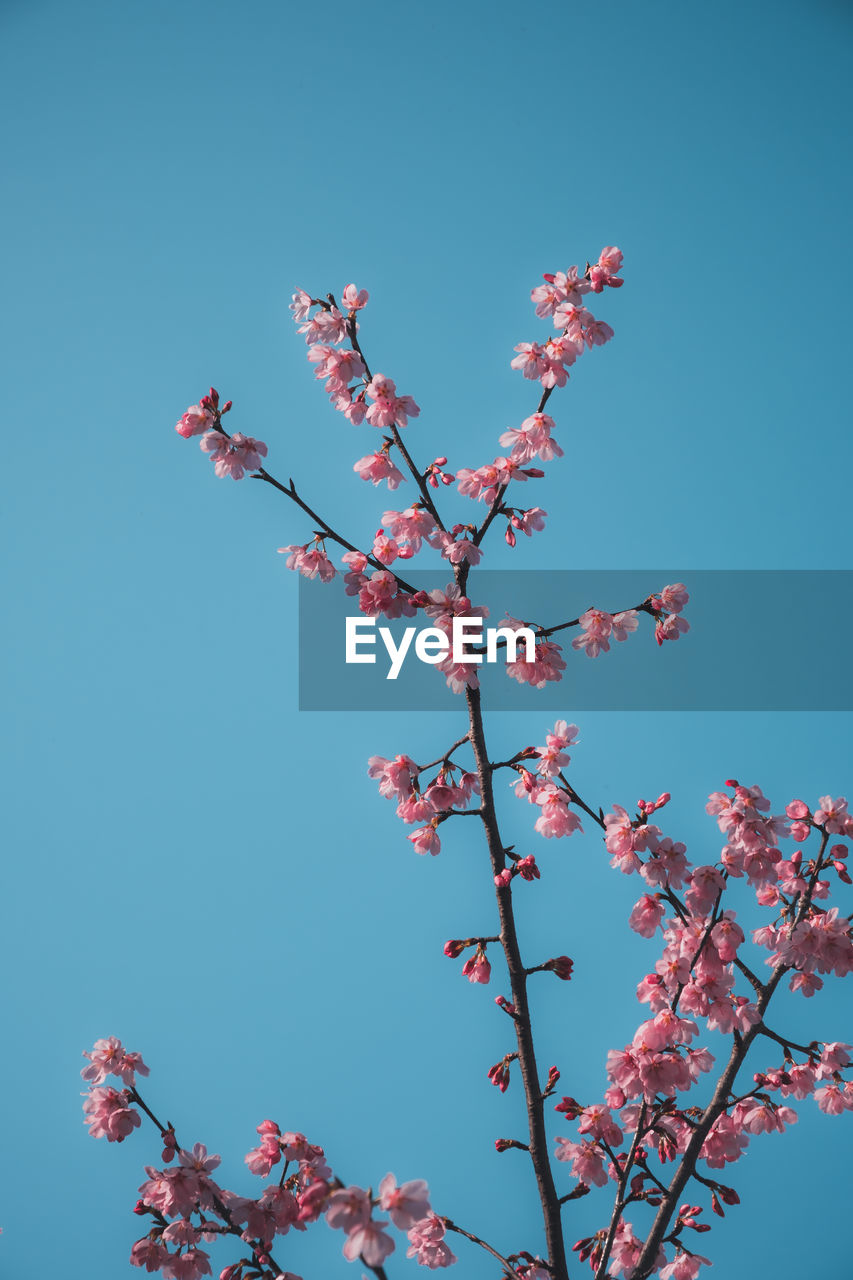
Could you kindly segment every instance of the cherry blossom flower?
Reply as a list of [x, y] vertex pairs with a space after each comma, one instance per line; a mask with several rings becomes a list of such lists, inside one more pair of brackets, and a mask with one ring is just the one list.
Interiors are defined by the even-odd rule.
[[90, 1135], [95, 1138], [106, 1137], [109, 1142], [122, 1142], [140, 1123], [140, 1115], [128, 1105], [129, 1099], [126, 1091], [118, 1091], [111, 1087], [101, 1087], [95, 1086], [90, 1091], [84, 1102], [83, 1107]]
[[431, 1212], [424, 1219], [413, 1224], [407, 1233], [410, 1245], [407, 1251], [407, 1257], [416, 1258], [419, 1264], [433, 1270], [453, 1265], [457, 1260], [455, 1256], [444, 1242], [446, 1231], [444, 1223], [435, 1213]]
[[84, 1052], [83, 1056], [90, 1058], [90, 1065], [81, 1070], [81, 1075], [84, 1080], [95, 1085], [100, 1084], [110, 1075], [118, 1076], [126, 1086], [133, 1086], [136, 1074], [147, 1076], [150, 1072], [139, 1053], [126, 1051], [120, 1041], [112, 1035], [106, 1039], [97, 1040], [92, 1051]]
[[358, 290], [355, 284], [350, 283], [346, 286], [341, 295], [343, 304], [349, 313], [353, 312], [364, 308], [369, 298], [369, 293], [365, 290]]
[[413, 1180], [398, 1186], [393, 1174], [388, 1173], [379, 1184], [379, 1200], [381, 1208], [390, 1214], [391, 1220], [398, 1229], [407, 1231], [420, 1221], [427, 1217], [431, 1210], [428, 1193], [428, 1184], [423, 1180]]
[[364, 481], [371, 481], [375, 486], [386, 480], [389, 490], [395, 490], [405, 478], [390, 458], [388, 452], [383, 450], [362, 457], [354, 464], [353, 469]]
[[247, 471], [255, 471], [261, 467], [261, 459], [267, 456], [267, 446], [263, 442], [236, 432], [229, 438], [219, 430], [205, 432], [199, 441], [202, 451], [209, 453], [213, 462], [216, 475], [221, 478], [228, 476], [235, 480], [241, 480]]
[[440, 851], [441, 847], [440, 840], [435, 829], [431, 824], [411, 834], [407, 837], [417, 853], [423, 855], [428, 853], [435, 857]]
[[324, 583], [331, 581], [336, 575], [335, 567], [325, 552], [314, 544], [306, 544], [305, 546], [291, 545], [278, 548], [278, 553], [287, 555], [286, 568], [297, 571], [303, 576], [310, 579], [319, 578]]
[[343, 1248], [344, 1257], [349, 1261], [354, 1261], [361, 1257], [366, 1265], [372, 1268], [381, 1267], [384, 1260], [396, 1248], [395, 1243], [384, 1229], [389, 1224], [371, 1218], [365, 1223], [356, 1227], [349, 1232]]
[[216, 418], [212, 409], [200, 403], [189, 407], [176, 425], [175, 429], [182, 437], [187, 438], [203, 434], [215, 428]]
[[367, 411], [367, 420], [374, 426], [380, 428], [388, 428], [395, 425], [402, 428], [406, 426], [409, 418], [419, 417], [420, 409], [411, 396], [397, 396], [395, 382], [381, 374], [375, 374], [367, 388], [367, 394], [373, 402]]
[[484, 952], [478, 947], [477, 951], [464, 962], [462, 969], [462, 973], [471, 983], [488, 984], [491, 976], [491, 966]]

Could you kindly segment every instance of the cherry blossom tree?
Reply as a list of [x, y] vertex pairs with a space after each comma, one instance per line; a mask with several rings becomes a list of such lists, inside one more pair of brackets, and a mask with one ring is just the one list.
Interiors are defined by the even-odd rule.
[[[592, 297], [622, 287], [622, 253], [607, 246], [594, 263], [546, 275], [531, 294], [537, 315], [554, 333], [516, 346], [512, 366], [537, 388], [531, 415], [499, 437], [505, 453], [479, 466], [449, 471], [444, 453], [421, 465], [402, 435], [421, 414], [417, 402], [369, 364], [360, 334], [368, 293], [349, 283], [338, 298], [296, 291], [291, 308], [316, 377], [348, 424], [380, 435], [352, 468], [360, 479], [393, 492], [410, 480], [418, 495], [407, 508], [383, 511], [379, 530], [366, 540], [305, 500], [294, 483], [266, 470], [267, 444], [224, 425], [232, 406], [211, 389], [176, 424], [181, 437], [198, 438], [218, 477], [252, 478], [283, 495], [307, 518], [314, 536], [281, 548], [287, 568], [346, 592], [365, 619], [423, 618], [432, 634], [436, 672], [465, 706], [464, 732], [425, 764], [404, 753], [370, 758], [367, 773], [396, 808], [414, 853], [437, 856], [444, 823], [474, 818], [485, 848], [483, 866], [495, 904], [495, 932], [447, 940], [443, 950], [472, 984], [490, 985], [496, 960], [510, 994], [495, 997], [511, 1046], [486, 1077], [502, 1093], [519, 1078], [526, 1112], [521, 1136], [496, 1138], [498, 1152], [521, 1151], [529, 1162], [544, 1232], [545, 1256], [483, 1238], [433, 1205], [426, 1182], [383, 1176], [374, 1189], [347, 1182], [323, 1147], [270, 1119], [261, 1120], [245, 1165], [264, 1184], [258, 1194], [229, 1191], [205, 1145], [185, 1146], [140, 1091], [146, 1063], [112, 1035], [87, 1052], [85, 1115], [92, 1136], [123, 1143], [146, 1119], [160, 1132], [163, 1168], [148, 1165], [135, 1210], [145, 1229], [130, 1251], [133, 1265], [179, 1280], [212, 1274], [211, 1245], [231, 1252], [219, 1280], [296, 1279], [287, 1268], [287, 1235], [320, 1221], [343, 1234], [343, 1256], [385, 1280], [387, 1259], [399, 1248], [428, 1270], [452, 1266], [461, 1247], [485, 1249], [504, 1280], [565, 1280], [588, 1263], [595, 1278], [692, 1280], [710, 1261], [696, 1243], [739, 1199], [728, 1172], [758, 1135], [783, 1131], [798, 1118], [793, 1102], [805, 1102], [832, 1116], [853, 1108], [850, 1044], [793, 1040], [776, 1024], [771, 1004], [781, 985], [810, 1000], [830, 975], [845, 977], [853, 968], [850, 919], [830, 897], [851, 881], [845, 864], [853, 826], [844, 798], [789, 799], [775, 808], [758, 787], [731, 779], [707, 801], [723, 842], [716, 861], [695, 865], [663, 817], [670, 795], [605, 809], [597, 796], [579, 795], [569, 768], [580, 730], [562, 719], [506, 760], [489, 751], [475, 656], [454, 644], [455, 621], [484, 617], [468, 581], [495, 526], [510, 547], [543, 531], [548, 513], [523, 501], [546, 465], [563, 456], [549, 402], [579, 358], [613, 338], [613, 329], [589, 310]], [[602, 1067], [607, 1083], [602, 1096], [579, 1100], [563, 1091], [560, 1069], [537, 1060], [530, 988], [551, 976], [568, 984], [576, 966], [567, 954], [542, 958], [518, 937], [513, 895], [535, 893], [542, 874], [536, 853], [518, 853], [502, 837], [496, 787], [506, 778], [520, 804], [531, 804], [531, 833], [550, 841], [597, 827], [614, 871], [642, 881], [628, 925], [652, 946], [649, 971], [636, 989], [645, 1014], [628, 1044], [615, 1044]], [[506, 676], [536, 689], [560, 680], [569, 663], [595, 659], [649, 625], [659, 646], [687, 634], [688, 588], [680, 583], [660, 584], [614, 613], [597, 607], [545, 625], [505, 617]], [[600, 1229], [572, 1242], [572, 1205], [590, 1193], [601, 1198]], [[433, 590], [417, 589], [409, 580], [408, 560], [430, 551], [447, 564]], [[465, 524], [444, 521], [442, 488], [455, 485], [476, 513]], [[748, 936], [738, 920], [738, 900], [753, 898], [765, 922]], [[533, 634], [533, 648], [510, 652], [508, 634], [525, 626]], [[705, 1033], [715, 1032], [727, 1051], [719, 1057], [702, 1044]], [[549, 1138], [550, 1122], [571, 1127]], [[568, 653], [554, 636], [571, 634]]]

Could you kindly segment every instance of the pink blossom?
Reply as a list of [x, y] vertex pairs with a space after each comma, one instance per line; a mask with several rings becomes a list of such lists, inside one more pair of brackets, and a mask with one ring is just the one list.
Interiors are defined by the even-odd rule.
[[535, 532], [544, 530], [547, 512], [537, 506], [529, 509], [520, 511], [511, 518], [512, 527], [530, 537]]
[[691, 911], [697, 914], [705, 914], [713, 905], [718, 895], [725, 887], [725, 879], [721, 871], [713, 865], [704, 865], [693, 869], [688, 877], [689, 886], [684, 898]]
[[664, 618], [660, 618], [656, 621], [655, 634], [656, 641], [659, 645], [668, 640], [676, 640], [690, 629], [689, 623], [683, 618], [675, 614], [669, 614]]
[[474, 954], [465, 961], [462, 968], [462, 973], [471, 983], [488, 984], [491, 976], [491, 966], [485, 954], [478, 948]]
[[[531, 663], [526, 660], [526, 645], [520, 645], [517, 650], [516, 661], [506, 663], [506, 675], [522, 684], [528, 683], [535, 688], [544, 688], [546, 683], [560, 681], [566, 666], [560, 646], [548, 640], [538, 640], [535, 647], [535, 660]], [[518, 620], [507, 616], [500, 625], [516, 630], [520, 629], [524, 624]]]
[[584, 650], [588, 657], [594, 658], [601, 652], [609, 652], [609, 642], [608, 638], [611, 634], [613, 622], [612, 616], [604, 611], [592, 608], [581, 615], [579, 622], [583, 633], [572, 640], [572, 647], [576, 650]]
[[846, 829], [849, 818], [846, 798], [842, 797], [836, 800], [827, 795], [819, 799], [819, 806], [814, 813], [814, 819], [817, 824], [825, 827], [827, 832], [835, 834], [844, 834]]
[[[710, 1265], [709, 1260], [697, 1254], [678, 1252], [673, 1261], [662, 1267], [659, 1273], [660, 1280], [695, 1280], [702, 1265]], [[621, 279], [618, 283], [622, 283]]]
[[379, 793], [387, 798], [395, 798], [401, 801], [407, 799], [412, 790], [414, 780], [419, 772], [418, 766], [406, 755], [398, 755], [391, 760], [378, 756], [371, 757], [368, 763], [368, 777], [379, 778]]
[[551, 777], [557, 774], [570, 763], [570, 757], [563, 749], [577, 740], [580, 731], [575, 724], [569, 726], [565, 720], [558, 720], [552, 732], [546, 734], [546, 745], [537, 749], [539, 760], [537, 771], [542, 777]]
[[420, 409], [410, 396], [397, 397], [395, 382], [381, 374], [375, 374], [367, 388], [367, 394], [374, 402], [367, 411], [367, 419], [373, 426], [384, 429], [396, 425], [402, 428], [406, 426], [409, 418], [414, 418], [420, 415]]
[[370, 1197], [366, 1191], [356, 1186], [350, 1186], [332, 1191], [328, 1199], [325, 1214], [328, 1225], [333, 1228], [342, 1229], [348, 1233], [366, 1224], [370, 1220], [371, 1206]]
[[608, 1052], [606, 1068], [607, 1075], [613, 1084], [622, 1090], [627, 1097], [636, 1097], [641, 1091], [641, 1086], [638, 1059], [631, 1049], [627, 1047], [623, 1050], [612, 1050]]
[[170, 1255], [168, 1262], [162, 1265], [162, 1273], [165, 1280], [200, 1280], [201, 1276], [210, 1275], [211, 1271], [209, 1255], [203, 1251], [192, 1247], [183, 1252]]
[[441, 847], [440, 840], [435, 829], [431, 824], [414, 832], [407, 837], [417, 853], [423, 855], [428, 853], [434, 856], [440, 852]]
[[737, 950], [744, 940], [744, 933], [735, 920], [733, 911], [727, 910], [711, 931], [711, 939], [723, 963], [730, 963], [736, 958]]
[[189, 407], [176, 425], [175, 429], [183, 438], [188, 438], [208, 432], [215, 428], [216, 418], [213, 410], [200, 403]]
[[367, 408], [364, 389], [354, 398], [352, 388], [345, 387], [332, 393], [332, 403], [334, 408], [341, 413], [354, 425], [358, 426], [363, 422], [366, 416]]
[[519, 463], [531, 462], [537, 456], [546, 462], [563, 455], [563, 449], [550, 437], [554, 427], [554, 420], [546, 413], [540, 411], [526, 418], [518, 429], [512, 428], [501, 434], [498, 442], [505, 447], [510, 447], [512, 460]]
[[263, 442], [236, 431], [230, 438], [219, 430], [205, 432], [199, 443], [202, 451], [209, 453], [213, 462], [216, 475], [221, 478], [229, 476], [235, 480], [241, 480], [247, 471], [254, 471], [261, 468], [261, 459], [267, 456], [267, 446]]
[[683, 583], [676, 583], [665, 586], [659, 594], [659, 598], [663, 609], [670, 613], [681, 613], [685, 605], [689, 600], [689, 593]]
[[427, 1183], [423, 1180], [413, 1180], [397, 1186], [395, 1176], [389, 1172], [381, 1181], [378, 1188], [380, 1205], [383, 1210], [390, 1213], [391, 1220], [399, 1230], [407, 1231], [430, 1214], [430, 1207]]
[[393, 619], [402, 616], [412, 616], [416, 611], [407, 594], [401, 590], [394, 574], [387, 570], [376, 571], [364, 582], [358, 593], [359, 610], [367, 616], [375, 616], [384, 613], [386, 617]]
[[278, 548], [278, 553], [287, 555], [286, 568], [297, 571], [303, 576], [310, 579], [319, 578], [324, 583], [331, 581], [336, 575], [335, 567], [323, 549], [313, 544], [306, 544], [305, 546], [291, 545]]
[[369, 453], [358, 461], [353, 463], [352, 470], [364, 480], [372, 480], [374, 485], [381, 484], [383, 480], [388, 480], [388, 489], [396, 489], [405, 478], [402, 473], [393, 463], [384, 449], [378, 453]]
[[654, 935], [665, 913], [665, 909], [658, 897], [646, 894], [635, 905], [629, 918], [630, 927], [641, 936], [649, 938]]
[[826, 1079], [836, 1072], [852, 1064], [850, 1055], [853, 1051], [853, 1046], [839, 1042], [831, 1042], [825, 1044], [821, 1054], [819, 1067], [817, 1073], [817, 1079]]
[[200, 1174], [210, 1174], [221, 1164], [221, 1157], [217, 1155], [208, 1155], [206, 1145], [197, 1142], [189, 1153], [183, 1149], [179, 1151], [179, 1160], [181, 1165]]
[[580, 303], [583, 295], [587, 294], [590, 290], [589, 282], [581, 276], [577, 266], [573, 265], [564, 272], [557, 272], [551, 279], [555, 288], [559, 291], [562, 300], [576, 304]]
[[431, 536], [436, 528], [433, 516], [415, 503], [403, 512], [387, 511], [382, 514], [382, 525], [400, 544], [405, 543], [415, 553], [421, 550], [423, 539]]
[[400, 549], [395, 540], [384, 533], [384, 530], [379, 530], [374, 540], [372, 552], [374, 559], [385, 565], [389, 565], [398, 557]]
[[200, 1234], [189, 1219], [183, 1218], [170, 1223], [163, 1233], [162, 1238], [165, 1242], [180, 1246], [197, 1243], [200, 1238]]
[[110, 1075], [119, 1076], [125, 1085], [132, 1086], [135, 1082], [135, 1073], [146, 1076], [150, 1073], [139, 1053], [126, 1051], [120, 1041], [116, 1037], [112, 1036], [106, 1039], [97, 1040], [91, 1053], [87, 1051], [82, 1055], [90, 1059], [90, 1065], [81, 1070], [81, 1077], [90, 1084], [99, 1084]]
[[617, 1147], [623, 1142], [623, 1132], [614, 1121], [609, 1107], [601, 1105], [585, 1107], [579, 1118], [578, 1130], [580, 1134], [588, 1134], [593, 1138], [602, 1140], [612, 1147]]
[[820, 1110], [828, 1115], [840, 1115], [846, 1110], [853, 1110], [853, 1086], [845, 1083], [832, 1082], [816, 1090], [815, 1099]]
[[577, 831], [584, 831], [577, 815], [569, 806], [569, 799], [565, 792], [551, 784], [542, 787], [536, 798], [536, 803], [541, 809], [541, 813], [535, 824], [535, 830], [546, 838], [568, 836]]
[[743, 1128], [747, 1133], [756, 1134], [774, 1132], [784, 1132], [785, 1126], [797, 1122], [798, 1116], [791, 1108], [775, 1104], [768, 1099], [764, 1101], [756, 1096], [736, 1104], [732, 1114], [733, 1122]]
[[686, 857], [686, 846], [681, 842], [673, 842], [668, 836], [658, 841], [650, 859], [640, 869], [640, 873], [649, 885], [676, 888], [680, 888], [688, 865]]
[[587, 1185], [605, 1186], [608, 1179], [602, 1154], [597, 1145], [593, 1142], [575, 1143], [564, 1137], [558, 1135], [555, 1156], [557, 1160], [571, 1163], [573, 1175]]
[[292, 301], [289, 307], [293, 314], [293, 318], [295, 322], [300, 323], [308, 319], [311, 308], [314, 304], [313, 300], [310, 295], [301, 289], [297, 289], [292, 296]]
[[170, 1256], [169, 1250], [158, 1241], [147, 1236], [135, 1242], [131, 1250], [130, 1259], [131, 1265], [138, 1267], [145, 1267], [146, 1271], [151, 1272], [159, 1271]]
[[515, 351], [519, 353], [511, 362], [511, 368], [522, 371], [525, 378], [532, 380], [538, 379], [544, 374], [548, 367], [548, 363], [544, 355], [543, 348], [537, 343], [522, 343], [515, 346]]
[[[310, 345], [320, 342], [326, 342], [336, 345], [343, 341], [347, 334], [347, 328], [346, 319], [336, 306], [323, 307], [312, 316], [308, 315], [306, 310], [304, 319], [297, 331], [305, 337], [306, 342]], [[299, 307], [300, 312], [305, 310], [304, 304]]]
[[407, 1233], [410, 1245], [407, 1251], [407, 1257], [416, 1257], [418, 1264], [431, 1269], [436, 1269], [449, 1266], [458, 1261], [444, 1241], [446, 1230], [443, 1222], [435, 1213], [431, 1212], [423, 1219], [415, 1223]]
[[354, 1261], [360, 1257], [369, 1268], [381, 1267], [384, 1260], [395, 1248], [395, 1244], [385, 1230], [388, 1224], [371, 1218], [366, 1222], [350, 1230], [343, 1248], [344, 1257], [349, 1261]]
[[631, 1226], [624, 1218], [619, 1222], [610, 1256], [609, 1269], [614, 1276], [624, 1275], [626, 1280], [630, 1280], [642, 1251], [642, 1242], [634, 1234]]
[[739, 1122], [735, 1121], [728, 1113], [723, 1113], [716, 1121], [702, 1147], [699, 1155], [712, 1168], [723, 1168], [725, 1164], [738, 1160], [748, 1146], [749, 1138], [742, 1130]]
[[366, 290], [358, 290], [355, 284], [350, 283], [344, 289], [342, 293], [342, 301], [348, 312], [352, 312], [362, 309], [368, 301], [369, 295]]
[[86, 1096], [83, 1107], [90, 1135], [95, 1138], [106, 1137], [109, 1142], [121, 1142], [141, 1123], [139, 1113], [128, 1106], [129, 1099], [127, 1091], [118, 1091], [111, 1087], [93, 1087]]
[[482, 557], [482, 550], [469, 538], [455, 539], [451, 533], [440, 531], [436, 535], [434, 544], [441, 549], [442, 556], [453, 564], [461, 564], [464, 559], [472, 566], [477, 565]]
[[349, 383], [356, 378], [361, 378], [365, 372], [364, 364], [356, 351], [349, 349], [340, 350], [325, 343], [316, 343], [309, 347], [308, 360], [317, 366], [315, 375], [318, 380], [326, 379], [326, 391], [334, 397], [345, 393]]

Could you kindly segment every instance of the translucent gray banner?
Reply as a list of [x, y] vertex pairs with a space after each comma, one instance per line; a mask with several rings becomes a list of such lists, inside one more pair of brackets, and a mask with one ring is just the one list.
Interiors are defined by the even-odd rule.
[[[561, 680], [538, 689], [508, 676], [505, 647], [498, 650], [498, 663], [476, 665], [484, 699], [491, 710], [659, 710], [850, 711], [853, 707], [850, 637], [853, 632], [853, 571], [664, 570], [632, 571], [473, 571], [469, 588], [472, 604], [490, 610], [484, 625], [498, 627], [506, 615], [547, 628], [577, 617], [592, 607], [614, 614], [634, 607], [669, 584], [683, 582], [691, 595], [682, 615], [691, 627], [679, 640], [656, 644], [654, 619], [641, 613], [637, 630], [593, 659], [571, 647], [580, 630], [574, 627], [553, 635], [566, 664]], [[420, 609], [415, 617], [367, 622], [339, 579], [329, 584], [301, 579], [299, 598], [299, 707], [311, 711], [431, 711], [458, 708], [461, 696], [448, 688], [443, 673], [417, 656], [429, 652], [428, 638], [417, 638], [432, 623]], [[451, 574], [408, 572], [405, 579], [420, 590], [447, 587]], [[346, 662], [348, 617], [351, 643], [350, 656], [375, 657], [375, 661]], [[406, 628], [415, 628], [401, 657]], [[389, 679], [396, 652], [398, 675]]]

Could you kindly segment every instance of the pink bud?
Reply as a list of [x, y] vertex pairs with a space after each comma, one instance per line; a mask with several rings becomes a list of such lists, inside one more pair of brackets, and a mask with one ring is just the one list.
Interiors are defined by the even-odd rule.
[[233, 402], [229, 399], [223, 406], [220, 412], [221, 416], [229, 412], [232, 407]]
[[516, 536], [511, 526], [508, 523], [505, 534], [505, 541], [510, 547], [514, 547], [516, 544]]
[[444, 954], [450, 958], [457, 958], [465, 948], [465, 943], [459, 940], [448, 940], [444, 946]]
[[218, 391], [214, 388], [210, 386], [209, 393], [209, 397], [214, 407], [217, 407], [219, 403], [219, 395]]
[[443, 456], [435, 458], [433, 465], [437, 466], [442, 467], [447, 464], [447, 457]]

